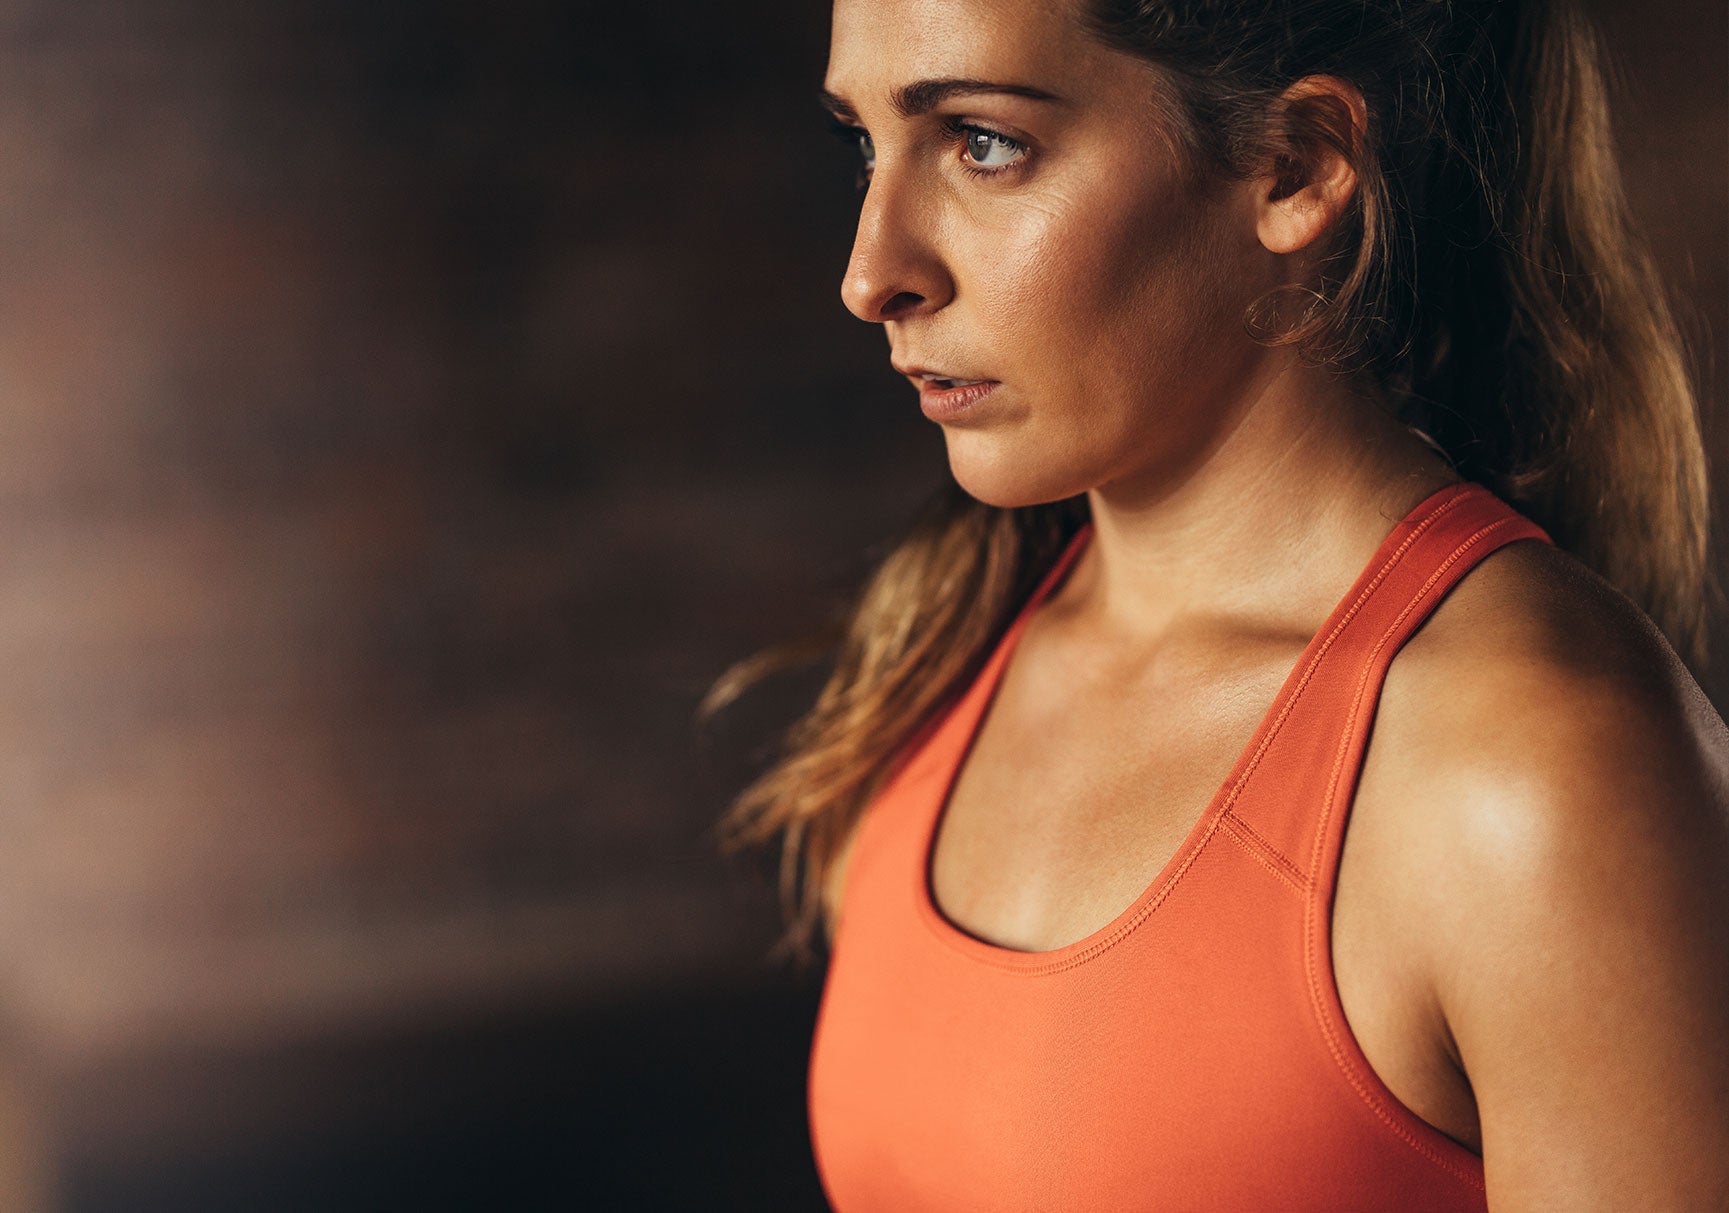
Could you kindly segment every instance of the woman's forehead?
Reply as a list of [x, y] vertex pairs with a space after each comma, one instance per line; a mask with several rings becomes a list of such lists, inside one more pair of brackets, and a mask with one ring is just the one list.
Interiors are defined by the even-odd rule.
[[1051, 3], [1030, 3], [1014, 0], [835, 0], [831, 30], [830, 73], [912, 72], [919, 76], [974, 75], [987, 68], [998, 74], [1008, 71], [1023, 73], [1047, 65], [1060, 64], [1079, 33], [1068, 0]]
[[1077, 0], [835, 0], [825, 90], [850, 101], [866, 105], [887, 103], [896, 91], [916, 81], [962, 79], [1011, 83], [1058, 96], [1075, 96], [1099, 76], [1101, 59], [1113, 56], [1084, 33], [1077, 18]]

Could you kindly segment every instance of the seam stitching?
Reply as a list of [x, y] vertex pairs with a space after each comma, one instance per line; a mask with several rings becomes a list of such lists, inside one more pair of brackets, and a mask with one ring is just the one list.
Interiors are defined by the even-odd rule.
[[1307, 893], [1309, 880], [1291, 861], [1269, 844], [1242, 819], [1233, 813], [1223, 814], [1221, 823], [1227, 834], [1240, 844], [1248, 854], [1297, 892]]
[[[1468, 551], [1493, 531], [1520, 522], [1518, 518], [1505, 517], [1478, 530], [1460, 544], [1432, 573], [1385, 630], [1364, 660], [1323, 802], [1310, 865], [1319, 874], [1322, 853], [1337, 806], [1338, 785], [1357, 727], [1370, 675], [1383, 648], [1440, 579]], [[1421, 1155], [1480, 1191], [1486, 1190], [1483, 1181], [1423, 1141], [1395, 1118], [1377, 1091], [1372, 1091], [1355, 1070], [1355, 1058], [1348, 1055], [1329, 1016], [1329, 1006], [1320, 989], [1315, 941], [1318, 896], [1307, 898], [1305, 941], [1305, 965], [1313, 1007], [1334, 1060], [1353, 1088], [1383, 1123]]]

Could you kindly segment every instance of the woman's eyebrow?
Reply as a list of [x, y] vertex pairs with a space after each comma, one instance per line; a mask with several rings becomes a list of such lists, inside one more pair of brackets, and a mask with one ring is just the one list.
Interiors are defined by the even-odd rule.
[[[891, 106], [903, 120], [922, 115], [943, 101], [957, 96], [987, 94], [1011, 95], [1036, 100], [1060, 103], [1063, 99], [1049, 91], [1032, 86], [965, 78], [941, 78], [916, 81], [895, 89], [891, 95]], [[856, 119], [856, 110], [850, 101], [824, 88], [820, 93], [821, 105], [837, 117]]]

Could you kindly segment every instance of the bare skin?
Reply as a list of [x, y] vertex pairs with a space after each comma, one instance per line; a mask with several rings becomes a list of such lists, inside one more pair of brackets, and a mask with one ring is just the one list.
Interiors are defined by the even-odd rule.
[[[1164, 866], [1225, 776], [1307, 642], [1397, 519], [1455, 474], [1371, 392], [1248, 340], [1241, 310], [1271, 286], [1308, 280], [1310, 254], [1349, 201], [1356, 177], [1338, 158], [1314, 157], [1295, 193], [1269, 175], [1200, 200], [1181, 186], [1146, 96], [1161, 83], [1144, 63], [1091, 43], [1062, 8], [988, 0], [838, 0], [826, 86], [842, 119], [868, 132], [874, 165], [841, 295], [855, 315], [884, 326], [893, 363], [999, 383], [980, 409], [942, 427], [954, 476], [975, 498], [1006, 507], [1088, 494], [1096, 529], [1088, 550], [1028, 625], [955, 786], [933, 853], [933, 897], [956, 925], [998, 946], [1043, 952], [1075, 941], [1117, 916]], [[1484, 1157], [1492, 1209], [1729, 1208], [1729, 733], [1650, 621], [1567, 554], [1523, 541], [1494, 553], [1465, 578], [1392, 662], [1347, 831], [1334, 914], [1334, 972], [1348, 1021], [1371, 1065], [1413, 1112]], [[904, 114], [890, 98], [911, 81], [960, 78], [1031, 85], [1059, 101], [969, 91]], [[1347, 82], [1311, 76], [1290, 93], [1327, 92], [1360, 127], [1363, 100]], [[978, 140], [943, 131], [945, 120], [998, 133]]]

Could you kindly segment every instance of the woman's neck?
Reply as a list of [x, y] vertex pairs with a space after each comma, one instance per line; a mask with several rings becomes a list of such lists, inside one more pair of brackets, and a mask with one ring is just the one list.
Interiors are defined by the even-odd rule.
[[1095, 534], [1057, 596], [1064, 613], [1122, 638], [1155, 639], [1196, 618], [1237, 617], [1263, 625], [1287, 620], [1298, 632], [1324, 618], [1397, 521], [1426, 496], [1460, 478], [1433, 448], [1396, 418], [1383, 400], [1317, 368], [1288, 368], [1236, 406], [1236, 416], [1219, 443], [1182, 474], [1112, 482], [1089, 491]]

